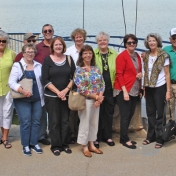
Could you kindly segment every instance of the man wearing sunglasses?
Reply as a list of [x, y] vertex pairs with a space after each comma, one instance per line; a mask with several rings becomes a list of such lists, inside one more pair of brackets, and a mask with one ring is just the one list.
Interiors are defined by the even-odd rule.
[[45, 57], [43, 59], [49, 55], [50, 55], [50, 45], [53, 37], [54, 31], [53, 27], [51, 27], [53, 26], [49, 24], [45, 24], [42, 28], [42, 32], [44, 39], [43, 41], [36, 45], [36, 47], [38, 52], [42, 52], [43, 53]]
[[[43, 63], [44, 59], [48, 56], [50, 55], [50, 44], [51, 44], [54, 32], [53, 26], [49, 24], [45, 24], [42, 28], [42, 32], [44, 39], [38, 44], [36, 46], [38, 52], [43, 54], [42, 61], [41, 63]], [[47, 116], [45, 106], [44, 106], [42, 110], [42, 115], [40, 123], [39, 141], [39, 143], [41, 143], [45, 145], [50, 145], [50, 141], [46, 138], [47, 122]]]
[[[24, 45], [30, 43], [36, 44], [36, 40], [35, 37], [36, 37], [33, 33], [27, 32], [29, 33], [24, 34], [24, 40], [23, 41]], [[36, 61], [40, 63], [41, 63], [41, 59], [39, 58], [43, 57], [41, 52], [40, 54], [38, 53], [37, 53], [34, 59]], [[16, 56], [15, 61], [15, 62], [19, 62], [23, 56], [23, 53], [21, 52]]]
[[171, 93], [170, 106], [172, 114], [172, 117], [174, 117], [175, 106], [176, 98], [176, 28], [172, 28], [170, 32], [170, 39], [169, 37], [171, 44], [172, 45], [166, 46], [162, 49], [170, 55], [171, 62], [170, 69], [171, 88]]

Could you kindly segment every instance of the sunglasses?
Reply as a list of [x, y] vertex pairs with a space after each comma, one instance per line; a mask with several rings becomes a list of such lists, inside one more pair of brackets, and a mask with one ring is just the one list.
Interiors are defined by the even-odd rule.
[[126, 42], [127, 45], [132, 45], [133, 44], [134, 45], [138, 43], [134, 41], [133, 42], [129, 41], [131, 42]]
[[6, 40], [0, 40], [0, 43], [6, 43]]
[[46, 34], [48, 31], [48, 33], [52, 33], [52, 30], [50, 28], [49, 30], [45, 30], [42, 32]]
[[171, 38], [173, 39], [171, 40], [176, 40], [176, 36], [175, 36]]
[[35, 43], [36, 42], [35, 38], [34, 40], [27, 40], [28, 43], [32, 42]]

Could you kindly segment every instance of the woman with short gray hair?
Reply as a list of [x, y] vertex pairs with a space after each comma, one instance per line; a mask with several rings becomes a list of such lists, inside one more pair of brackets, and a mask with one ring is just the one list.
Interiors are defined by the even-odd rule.
[[8, 97], [7, 96], [9, 91], [9, 87], [7, 86], [8, 82], [8, 80], [13, 63], [16, 55], [15, 52], [8, 48], [9, 38], [8, 34], [5, 32], [1, 30], [0, 31], [0, 74], [2, 79], [0, 79], [0, 121], [0, 125], [2, 133], [2, 136], [0, 140], [0, 144], [2, 144], [3, 143], [5, 148], [8, 149], [12, 147], [12, 146], [8, 140], [9, 129], [10, 129], [12, 119], [13, 111], [13, 105], [11, 100], [6, 98]]
[[163, 116], [165, 103], [164, 102], [165, 100], [169, 100], [170, 98], [170, 91], [171, 87], [170, 82], [170, 70], [169, 72], [170, 62], [169, 55], [161, 49], [162, 45], [162, 40], [159, 34], [153, 33], [151, 33], [147, 35], [147, 36], [144, 43], [147, 49], [149, 49], [149, 50], [145, 52], [145, 55], [143, 59], [144, 65], [144, 86], [146, 102], [146, 108], [148, 119], [148, 130], [146, 139], [143, 141], [143, 145], [146, 145], [156, 141], [155, 148], [158, 149], [162, 147], [164, 143], [162, 136]]
[[96, 59], [96, 64], [99, 68], [103, 76], [105, 83], [105, 85], [104, 100], [100, 106], [99, 121], [99, 127], [97, 137], [97, 141], [94, 142], [94, 144], [98, 149], [99, 147], [99, 142], [102, 141], [106, 142], [109, 146], [114, 146], [115, 144], [113, 140], [112, 139], [112, 121], [114, 110], [114, 105], [113, 90], [115, 78], [116, 69], [115, 66], [116, 61], [117, 53], [116, 51], [108, 47], [109, 40], [110, 36], [106, 33], [104, 32], [100, 32], [96, 37], [96, 41], [98, 45], [98, 48], [94, 50], [95, 55]]

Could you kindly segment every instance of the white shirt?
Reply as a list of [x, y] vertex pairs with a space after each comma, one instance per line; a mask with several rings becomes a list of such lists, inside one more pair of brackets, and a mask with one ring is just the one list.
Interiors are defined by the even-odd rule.
[[[165, 84], [166, 83], [165, 74], [164, 67], [163, 67], [160, 72], [158, 76], [157, 82], [155, 87], [159, 87]], [[150, 81], [151, 72], [152, 72], [153, 65], [157, 58], [157, 56], [149, 56], [148, 65], [148, 77]], [[165, 61], [164, 66], [166, 66], [170, 64], [169, 58], [166, 58]]]
[[[12, 67], [12, 68], [9, 78], [8, 83], [9, 87], [15, 91], [17, 91], [20, 86], [20, 84], [18, 84], [18, 80], [20, 80], [20, 78], [21, 78], [23, 74], [19, 63], [17, 62], [15, 62]], [[34, 60], [33, 59], [34, 65], [34, 72], [36, 79], [41, 100], [41, 105], [44, 106], [44, 100], [43, 87], [41, 83], [41, 69], [42, 65]], [[20, 61], [25, 71], [27, 65], [23, 59], [23, 57]]]
[[76, 63], [78, 59], [79, 55], [79, 53], [77, 49], [76, 48], [75, 44], [71, 46], [72, 47], [67, 48], [66, 52], [63, 54], [68, 55], [70, 55], [72, 57], [76, 67]]

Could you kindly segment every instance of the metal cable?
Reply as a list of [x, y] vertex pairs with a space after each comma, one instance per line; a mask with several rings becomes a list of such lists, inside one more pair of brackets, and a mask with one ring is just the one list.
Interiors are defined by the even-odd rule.
[[123, 0], [121, 1], [122, 3], [123, 16], [125, 29], [125, 36], [126, 34], [126, 23], [125, 18], [124, 7]]
[[135, 27], [135, 34], [136, 36], [137, 23], [137, 17], [138, 5], [138, 0], [136, 0], [136, 14]]

